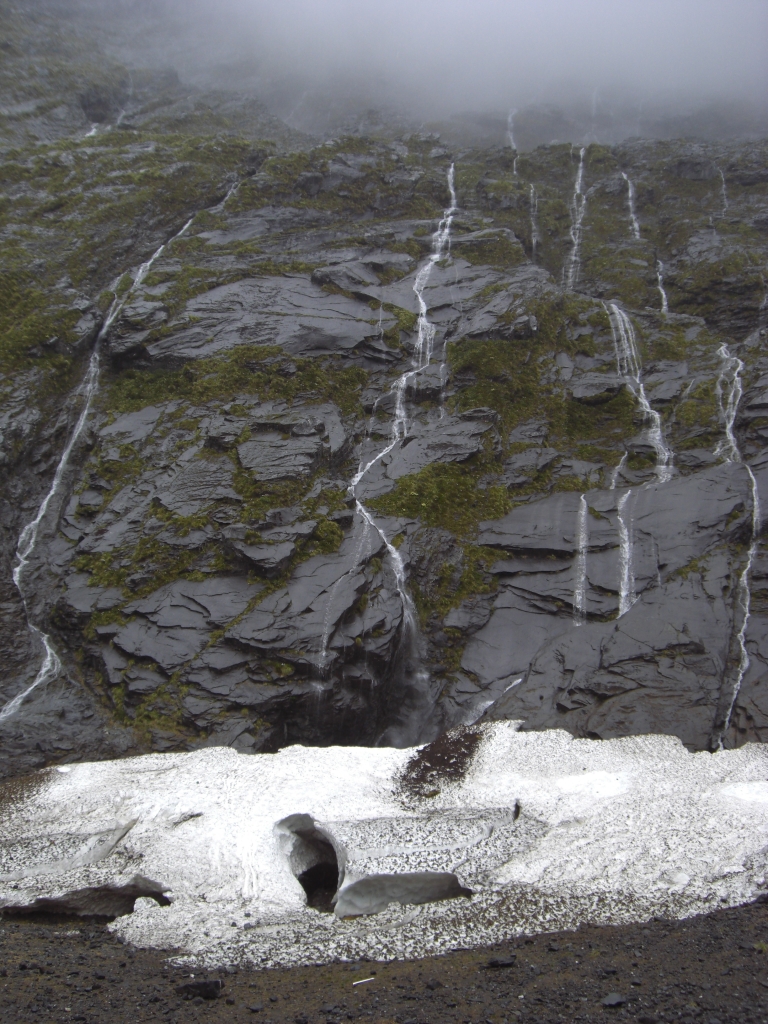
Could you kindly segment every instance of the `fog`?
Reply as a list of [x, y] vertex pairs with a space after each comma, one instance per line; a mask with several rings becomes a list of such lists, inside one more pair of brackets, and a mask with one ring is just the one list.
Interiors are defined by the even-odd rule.
[[633, 108], [637, 112], [663, 106], [683, 111], [707, 104], [746, 104], [763, 109], [768, 95], [768, 5], [765, 0], [349, 0], [111, 0], [110, 13], [117, 16], [138, 57], [172, 65], [188, 81], [257, 92], [280, 116], [301, 118], [301, 108], [316, 106], [319, 94], [359, 106], [396, 107], [415, 117], [440, 118], [462, 111], [502, 111], [534, 104], [583, 105], [595, 119], [602, 111]]

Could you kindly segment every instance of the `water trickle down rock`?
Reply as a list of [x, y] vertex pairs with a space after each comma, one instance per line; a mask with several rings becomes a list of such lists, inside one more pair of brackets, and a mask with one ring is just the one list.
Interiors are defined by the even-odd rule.
[[645, 393], [633, 327], [630, 318], [616, 303], [609, 303], [608, 308], [616, 351], [617, 371], [638, 400], [645, 416], [650, 425], [648, 431], [649, 439], [656, 453], [656, 472], [661, 483], [670, 479], [672, 470], [672, 453], [665, 442], [660, 414], [652, 408]]
[[635, 240], [640, 240], [640, 229], [635, 210], [635, 188], [633, 183], [626, 173], [622, 171], [622, 176], [626, 182], [628, 190], [628, 201], [630, 225], [632, 235]]
[[[39, 531], [51, 505], [58, 496], [73, 453], [86, 427], [94, 400], [98, 392], [101, 345], [116, 318], [135, 290], [146, 277], [155, 262], [175, 239], [181, 237], [192, 224], [192, 217], [170, 240], [159, 247], [148, 261], [140, 265], [133, 278], [132, 285], [122, 297], [116, 294], [96, 340], [84, 379], [75, 392], [75, 397], [82, 399], [83, 405], [77, 421], [58, 463], [51, 485], [40, 506], [34, 519], [23, 528], [15, 551], [17, 563], [13, 571], [13, 581], [20, 594], [26, 611], [27, 606], [22, 585], [24, 571], [33, 555], [37, 543]], [[42, 641], [45, 653], [41, 667], [31, 684], [4, 705], [0, 711], [0, 722], [16, 713], [28, 695], [57, 676], [61, 670], [61, 661], [55, 650], [51, 637], [31, 621], [27, 612], [29, 630]]]
[[[722, 750], [724, 736], [728, 729], [744, 678], [750, 666], [750, 658], [746, 643], [746, 636], [750, 618], [751, 595], [750, 578], [757, 551], [762, 522], [758, 485], [752, 469], [747, 465], [751, 488], [752, 509], [751, 526], [751, 539], [746, 561], [738, 582], [738, 603], [741, 614], [741, 623], [736, 638], [738, 661], [729, 695], [727, 681], [724, 686], [726, 707], [721, 723], [717, 723], [713, 743]], [[721, 360], [721, 367], [716, 384], [716, 393], [726, 435], [715, 448], [715, 455], [724, 458], [725, 462], [741, 462], [741, 455], [733, 431], [734, 422], [743, 393], [741, 374], [744, 368], [743, 362], [731, 354], [727, 345], [723, 344], [717, 350]], [[723, 385], [727, 388], [726, 402], [723, 406]], [[728, 204], [724, 195], [725, 209]], [[723, 177], [723, 192], [726, 183]]]
[[581, 147], [580, 152], [578, 169], [574, 188], [574, 192], [570, 207], [571, 221], [570, 235], [572, 246], [563, 274], [564, 286], [568, 291], [572, 291], [578, 282], [581, 267], [580, 260], [580, 253], [584, 216], [586, 209], [586, 197], [582, 191], [583, 186], [585, 147]]
[[667, 316], [669, 313], [668, 299], [664, 284], [664, 265], [661, 260], [657, 260], [657, 286], [661, 299], [661, 311], [662, 315]]
[[531, 232], [532, 261], [536, 263], [536, 252], [539, 240], [538, 215], [538, 196], [535, 188], [532, 183], [530, 186], [530, 199], [529, 203]]
[[[407, 391], [413, 380], [431, 365], [436, 329], [429, 319], [424, 290], [434, 267], [449, 251], [452, 221], [458, 208], [454, 182], [455, 166], [451, 164], [447, 177], [451, 205], [446, 208], [433, 236], [431, 255], [416, 275], [413, 288], [418, 304], [417, 335], [412, 368], [398, 377], [391, 390], [395, 400], [394, 416], [388, 442], [381, 450], [364, 464], [360, 464], [349, 485], [349, 493], [354, 498], [356, 510], [364, 525], [378, 533], [385, 547], [394, 572], [396, 588], [401, 600], [403, 615], [403, 634], [401, 649], [415, 685], [411, 688], [425, 691], [421, 698], [417, 697], [418, 711], [411, 705], [409, 717], [393, 728], [392, 738], [399, 745], [417, 738], [433, 703], [427, 690], [428, 676], [418, 665], [418, 621], [414, 604], [407, 587], [405, 566], [401, 555], [357, 494], [357, 488], [371, 470], [399, 447], [408, 435], [408, 418], [406, 404]], [[331, 631], [330, 622], [326, 616], [321, 639], [320, 666], [325, 668]], [[333, 601], [336, 587], [329, 593], [329, 608]]]
[[576, 578], [573, 599], [573, 617], [574, 625], [579, 626], [583, 624], [586, 618], [586, 592], [588, 539], [587, 520], [588, 510], [586, 498], [583, 493], [579, 500], [577, 519]]

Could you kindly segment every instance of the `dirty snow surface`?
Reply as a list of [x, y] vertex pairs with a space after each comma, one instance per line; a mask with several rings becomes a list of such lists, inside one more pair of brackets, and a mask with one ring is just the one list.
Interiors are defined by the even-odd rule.
[[[196, 962], [289, 965], [342, 959], [412, 957], [497, 941], [515, 934], [571, 928], [582, 922], [613, 923], [644, 920], [654, 915], [681, 917], [753, 899], [764, 888], [768, 845], [768, 748], [755, 745], [714, 753], [690, 753], [675, 739], [656, 735], [603, 741], [575, 740], [564, 732], [520, 733], [513, 722], [477, 726], [430, 762], [429, 749], [287, 748], [276, 754], [243, 755], [225, 747], [50, 769], [5, 790], [0, 818], [0, 906], [51, 906], [49, 899], [80, 907], [111, 893], [138, 893], [134, 911], [116, 918], [113, 929], [132, 943], [172, 948]], [[334, 856], [341, 881], [334, 914], [309, 907], [298, 874]]]

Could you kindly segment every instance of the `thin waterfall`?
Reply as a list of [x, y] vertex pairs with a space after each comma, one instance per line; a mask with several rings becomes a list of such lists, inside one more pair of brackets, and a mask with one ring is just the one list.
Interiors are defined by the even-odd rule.
[[640, 240], [640, 229], [635, 210], [635, 189], [633, 183], [626, 173], [622, 172], [622, 176], [627, 183], [628, 189], [628, 202], [630, 223], [633, 239]]
[[344, 581], [356, 571], [363, 558], [363, 550], [368, 537], [368, 529], [371, 524], [369, 518], [361, 513], [365, 525], [361, 533], [350, 568], [334, 583], [329, 593], [324, 618], [321, 645], [321, 656], [320, 667], [324, 669], [327, 658], [327, 647], [333, 627], [332, 615], [334, 598], [337, 591]]
[[588, 510], [586, 497], [583, 493], [580, 498], [577, 516], [576, 571], [573, 601], [573, 622], [576, 627], [582, 625], [586, 617], [586, 592], [587, 588], [586, 567], [588, 540], [587, 514]]
[[[453, 220], [458, 208], [455, 187], [455, 169], [452, 163], [446, 176], [451, 204], [445, 210], [432, 239], [432, 251], [427, 261], [417, 272], [413, 287], [418, 303], [417, 337], [411, 369], [402, 374], [393, 384], [391, 391], [395, 398], [394, 416], [387, 444], [365, 464], [361, 463], [349, 484], [348, 491], [355, 501], [356, 510], [366, 525], [376, 531], [386, 547], [394, 572], [396, 585], [401, 601], [407, 631], [413, 635], [416, 629], [417, 619], [413, 602], [407, 589], [405, 568], [402, 557], [357, 495], [356, 488], [370, 470], [391, 452], [406, 436], [408, 428], [407, 408], [405, 403], [408, 386], [413, 378], [431, 364], [436, 328], [429, 320], [424, 291], [435, 264], [450, 252], [450, 236]], [[320, 650], [320, 666], [325, 667], [331, 631], [330, 624], [324, 629]], [[329, 596], [329, 604], [333, 596], [335, 586]]]
[[578, 281], [580, 270], [580, 251], [583, 221], [586, 205], [586, 198], [582, 191], [583, 185], [585, 147], [581, 147], [580, 156], [573, 197], [570, 208], [571, 216], [571, 224], [570, 235], [572, 243], [572, 249], [567, 261], [564, 275], [566, 288], [571, 291]]
[[531, 231], [532, 253], [532, 261], [536, 262], [536, 253], [539, 240], [538, 219], [538, 196], [535, 188], [532, 183], [530, 186], [530, 215]]
[[746, 644], [746, 634], [750, 617], [751, 594], [749, 585], [752, 568], [757, 551], [759, 535], [762, 523], [758, 489], [756, 480], [750, 466], [745, 466], [750, 478], [753, 504], [752, 515], [752, 537], [745, 566], [740, 576], [738, 585], [739, 601], [743, 614], [741, 626], [737, 635], [739, 651], [739, 661], [732, 695], [719, 738], [719, 748], [722, 749], [724, 736], [729, 727], [734, 709], [744, 677], [750, 665], [750, 660]]
[[[454, 217], [458, 209], [455, 188], [455, 174], [454, 167], [452, 163], [448, 173], [448, 185], [451, 201], [450, 206], [446, 209], [433, 237], [433, 251], [428, 260], [417, 274], [413, 287], [417, 299], [419, 310], [417, 327], [418, 332], [415, 356], [416, 366], [408, 378], [426, 367], [430, 363], [436, 330], [429, 320], [423, 293], [435, 264], [450, 251], [450, 234]], [[407, 387], [408, 380], [404, 383]]]
[[663, 274], [664, 270], [664, 266], [661, 260], [657, 260], [657, 287], [659, 291], [661, 299], [661, 312], [666, 317], [669, 313], [668, 298], [665, 290]]
[[627, 522], [627, 504], [632, 492], [630, 488], [620, 499], [617, 506], [620, 543], [619, 574], [619, 617], [623, 616], [632, 607], [636, 599], [633, 560], [632, 529], [631, 520]]
[[509, 111], [507, 122], [507, 137], [509, 146], [512, 150], [517, 151], [517, 146], [514, 137], [514, 118], [517, 113], [517, 107]]
[[672, 453], [666, 444], [664, 439], [660, 414], [652, 408], [647, 398], [643, 385], [634, 329], [629, 316], [614, 303], [608, 303], [608, 309], [615, 348], [618, 373], [638, 400], [648, 424], [648, 436], [656, 454], [656, 471], [660, 482], [666, 482], [671, 478]]
[[507, 133], [508, 143], [510, 147], [515, 153], [513, 164], [513, 175], [517, 178], [517, 167], [518, 159], [517, 146], [514, 137], [514, 118], [517, 112], [516, 108], [509, 111], [507, 122]]
[[[129, 72], [129, 88], [126, 102], [129, 102], [133, 98], [134, 92], [134, 81], [132, 72]], [[115, 126], [120, 127], [127, 112], [126, 107], [121, 107]]]
[[[215, 214], [222, 212], [231, 197], [237, 193], [242, 182], [238, 180], [232, 185], [230, 187], [222, 200], [207, 212]], [[179, 234], [183, 234], [191, 223], [191, 219], [190, 221]]]
[[615, 490], [617, 485], [618, 479], [627, 461], [628, 453], [625, 451], [620, 461], [612, 471], [609, 487], [610, 490]]
[[[761, 529], [761, 512], [758, 487], [752, 469], [746, 465], [750, 480], [752, 501], [752, 535], [745, 566], [739, 578], [738, 589], [738, 598], [742, 613], [742, 621], [737, 637], [739, 659], [733, 691], [719, 737], [718, 745], [722, 750], [724, 734], [728, 729], [742, 682], [751, 662], [746, 645], [746, 633], [749, 622], [751, 601], [750, 580], [752, 568], [757, 551], [759, 534]], [[717, 351], [722, 363], [716, 386], [716, 391], [725, 427], [725, 437], [716, 447], [715, 454], [724, 457], [725, 462], [741, 462], [742, 458], [733, 431], [733, 427], [739, 403], [743, 394], [743, 388], [740, 375], [744, 367], [743, 362], [731, 354], [727, 345], [723, 344]], [[723, 403], [723, 387], [727, 390], [725, 407]]]
[[[713, 453], [718, 457], [723, 456], [726, 462], [741, 462], [741, 457], [733, 431], [734, 424], [739, 404], [743, 394], [743, 388], [740, 375], [744, 368], [743, 362], [731, 354], [727, 345], [722, 343], [717, 352], [721, 360], [721, 368], [717, 380], [715, 389], [725, 429], [725, 436], [717, 445]], [[725, 405], [723, 401], [723, 391], [725, 387], [726, 393]]]
[[[28, 607], [22, 584], [26, 568], [35, 551], [40, 529], [52, 503], [59, 493], [73, 453], [86, 427], [94, 401], [99, 389], [100, 351], [102, 343], [116, 318], [136, 289], [144, 280], [155, 262], [171, 243], [186, 233], [194, 219], [194, 214], [171, 239], [159, 247], [151, 257], [138, 268], [131, 286], [123, 297], [115, 296], [95, 343], [84, 378], [72, 397], [82, 397], [83, 405], [74, 429], [58, 463], [51, 486], [40, 505], [36, 515], [22, 530], [16, 547], [16, 563], [13, 570], [13, 581], [20, 595], [31, 633], [42, 641], [45, 652], [44, 660], [33, 682], [0, 709], [0, 721], [5, 720], [16, 712], [29, 694], [58, 676], [61, 669], [61, 662], [55, 650], [51, 637], [30, 620]], [[219, 211], [237, 186], [232, 187], [223, 201], [212, 209]]]
[[722, 169], [718, 167], [718, 172], [721, 179], [721, 193], [722, 207], [721, 216], [723, 219], [726, 215], [729, 207], [725, 177]]

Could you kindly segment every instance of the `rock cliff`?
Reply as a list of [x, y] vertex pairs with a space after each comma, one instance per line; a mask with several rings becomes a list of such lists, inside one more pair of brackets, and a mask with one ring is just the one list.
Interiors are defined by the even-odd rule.
[[[650, 732], [674, 734], [693, 750], [731, 746], [768, 737], [767, 568], [759, 504], [768, 509], [768, 316], [765, 269], [768, 246], [768, 147], [762, 143], [628, 142], [614, 147], [549, 145], [518, 154], [507, 147], [449, 149], [436, 134], [380, 131], [311, 145], [249, 102], [191, 95], [177, 81], [135, 76], [105, 61], [95, 83], [92, 68], [59, 85], [60, 107], [4, 107], [0, 255], [3, 269], [0, 464], [2, 491], [0, 771], [12, 775], [54, 761], [216, 745], [268, 752], [290, 743], [411, 744], [484, 717], [603, 738]], [[33, 543], [21, 563], [16, 548], [48, 495]], [[94, 350], [92, 394], [82, 383]], [[54, 654], [43, 679], [44, 636]]]

